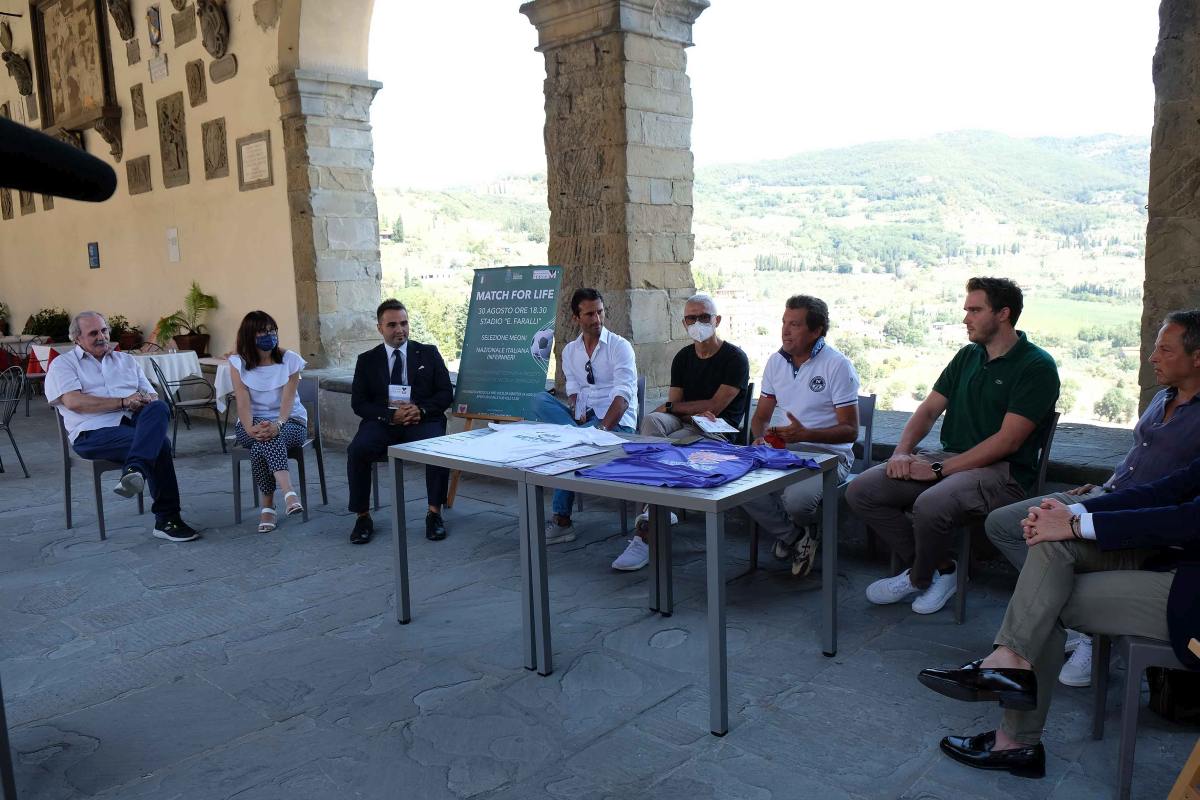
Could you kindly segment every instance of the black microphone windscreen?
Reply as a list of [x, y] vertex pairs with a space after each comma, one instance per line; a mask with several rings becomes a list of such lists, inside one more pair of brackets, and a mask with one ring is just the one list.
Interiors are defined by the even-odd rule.
[[107, 200], [116, 190], [116, 174], [108, 164], [78, 148], [7, 119], [0, 118], [0, 186], [25, 191], [83, 201], [96, 202]]

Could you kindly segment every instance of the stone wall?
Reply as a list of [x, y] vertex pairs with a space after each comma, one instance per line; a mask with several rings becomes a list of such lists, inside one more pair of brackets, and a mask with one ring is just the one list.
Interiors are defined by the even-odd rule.
[[549, 261], [565, 268], [555, 350], [577, 335], [566, 301], [574, 287], [593, 286], [605, 295], [610, 328], [630, 339], [651, 391], [667, 385], [671, 358], [684, 343], [680, 319], [683, 301], [695, 290], [690, 268], [693, 249], [692, 220], [693, 159], [690, 149], [692, 105], [684, 48], [691, 44], [691, 25], [708, 4], [707, 0], [656, 3], [642, 0], [536, 0], [521, 7], [539, 31], [539, 49], [546, 55], [546, 145], [550, 226]]
[[1146, 360], [1152, 352], [1155, 336], [1165, 314], [1174, 309], [1200, 307], [1200, 78], [1200, 8], [1194, 0], [1161, 0], [1159, 41], [1152, 64], [1156, 98], [1151, 148], [1144, 304], [1141, 335], [1142, 365], [1139, 380], [1141, 388], [1141, 409], [1145, 408], [1157, 388], [1152, 369]]

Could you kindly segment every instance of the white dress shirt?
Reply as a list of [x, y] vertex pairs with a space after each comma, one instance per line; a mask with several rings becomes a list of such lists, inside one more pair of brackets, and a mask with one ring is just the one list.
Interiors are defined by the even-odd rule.
[[[601, 329], [600, 339], [589, 358], [582, 336], [566, 344], [562, 352], [563, 371], [566, 378], [566, 391], [568, 396], [577, 396], [576, 407], [571, 410], [577, 420], [584, 415], [590, 410], [602, 421], [616, 396], [625, 397], [628, 405], [618, 424], [635, 429], [637, 417], [637, 375], [634, 350], [629, 342], [606, 328]], [[586, 364], [590, 361], [595, 383], [588, 383]]]
[[1068, 510], [1073, 514], [1079, 516], [1080, 534], [1082, 538], [1089, 540], [1095, 540], [1096, 536], [1092, 514], [1088, 512], [1082, 503], [1076, 503], [1068, 506]]
[[98, 397], [123, 398], [140, 391], [149, 394], [155, 393], [144, 372], [135, 359], [120, 351], [110, 352], [100, 361], [79, 346], [58, 356], [52, 361], [46, 374], [44, 389], [47, 400], [61, 414], [70, 442], [74, 443], [79, 433], [120, 425], [123, 417], [132, 416], [132, 412], [119, 409], [109, 411], [82, 413], [70, 410], [61, 402], [62, 395], [74, 391]]
[[408, 385], [408, 358], [407, 349], [408, 339], [398, 348], [395, 348], [385, 342], [384, 344], [387, 355], [388, 375], [390, 384], [390, 378], [394, 364], [395, 355], [398, 351], [402, 358], [402, 385]]

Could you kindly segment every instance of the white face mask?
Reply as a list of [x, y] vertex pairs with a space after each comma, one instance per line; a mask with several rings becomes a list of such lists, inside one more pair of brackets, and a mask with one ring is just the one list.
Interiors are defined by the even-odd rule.
[[710, 322], [709, 324], [696, 322], [687, 327], [687, 332], [692, 339], [697, 342], [703, 342], [713, 337], [715, 333], [715, 328]]

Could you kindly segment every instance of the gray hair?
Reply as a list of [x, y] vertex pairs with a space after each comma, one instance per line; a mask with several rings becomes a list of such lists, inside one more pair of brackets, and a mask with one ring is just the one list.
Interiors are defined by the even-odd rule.
[[69, 327], [69, 338], [73, 341], [77, 339], [81, 334], [81, 320], [90, 317], [97, 317], [103, 320], [107, 326], [107, 319], [100, 312], [88, 310], [80, 312], [74, 316]]
[[1167, 314], [1163, 322], [1164, 326], [1168, 324], [1177, 324], [1183, 328], [1182, 341], [1185, 352], [1190, 355], [1200, 348], [1200, 309], [1174, 311]]
[[709, 295], [705, 293], [697, 293], [687, 299], [685, 304], [699, 304], [705, 307], [706, 312], [714, 316], [718, 316], [718, 310], [714, 299]]

